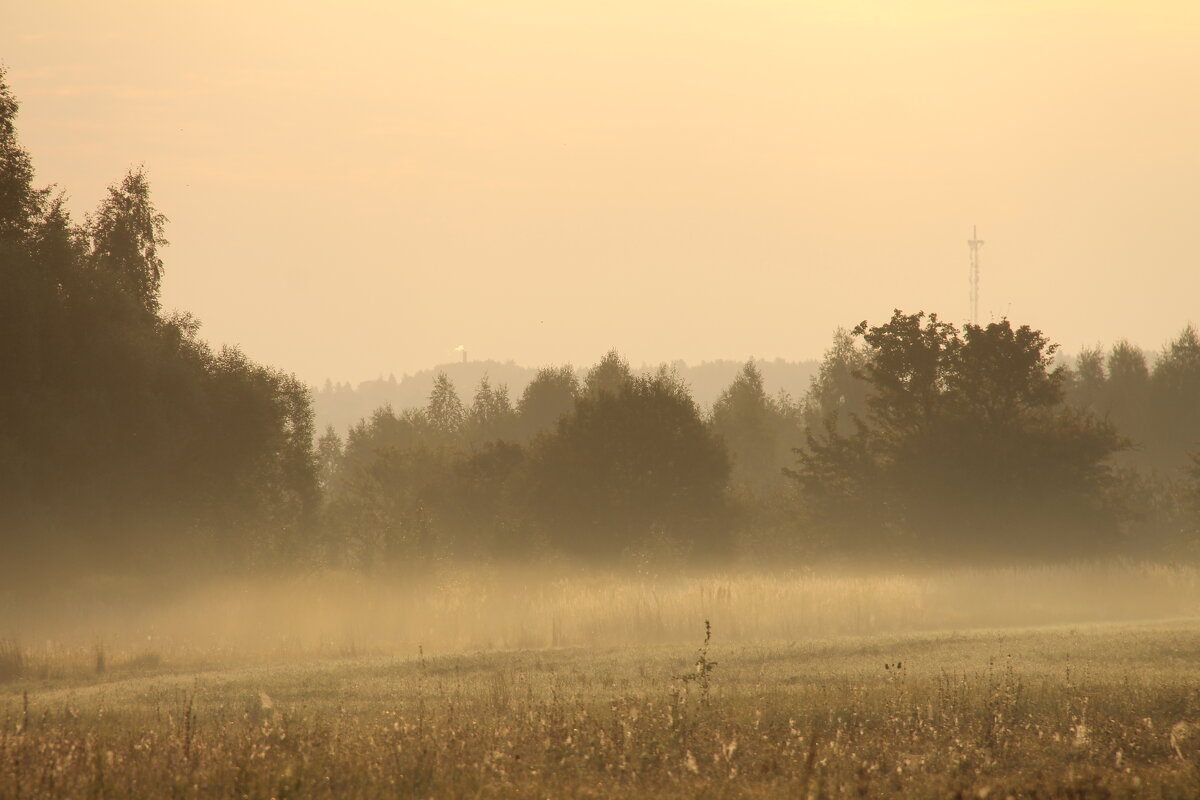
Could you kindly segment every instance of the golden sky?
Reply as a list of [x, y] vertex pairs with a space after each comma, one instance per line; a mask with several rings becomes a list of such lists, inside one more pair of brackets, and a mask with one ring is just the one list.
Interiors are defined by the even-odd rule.
[[61, 184], [81, 215], [131, 166], [144, 164], [169, 225], [163, 305], [195, 312], [211, 342], [234, 344], [313, 383], [404, 373], [454, 358], [459, 343], [475, 358], [586, 365], [614, 345], [636, 363], [675, 359], [819, 357], [837, 326], [925, 308], [958, 322], [968, 315], [967, 246], [973, 224], [984, 240], [981, 316], [1034, 324], [1070, 350], [1123, 337], [1154, 350], [1200, 312], [1200, 3], [1192, 2], [679, 1], [539, 2], [47, 2], [8, 2], [0, 32], [0, 55], [22, 107], [18, 129], [44, 183]]

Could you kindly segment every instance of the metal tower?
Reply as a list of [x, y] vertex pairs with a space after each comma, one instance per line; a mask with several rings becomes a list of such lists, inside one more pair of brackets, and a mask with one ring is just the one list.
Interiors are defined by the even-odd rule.
[[970, 311], [972, 324], [978, 324], [980, 271], [979, 251], [984, 242], [978, 238], [977, 231], [973, 225], [972, 239], [967, 242], [970, 249], [970, 271], [969, 275], [970, 289]]

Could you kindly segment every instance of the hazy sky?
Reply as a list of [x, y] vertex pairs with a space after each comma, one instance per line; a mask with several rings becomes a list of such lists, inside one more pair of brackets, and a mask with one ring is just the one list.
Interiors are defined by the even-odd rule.
[[1155, 350], [1200, 311], [1200, 3], [925, 0], [500, 2], [24, 2], [8, 0], [0, 27], [0, 55], [22, 107], [18, 129], [44, 183], [60, 183], [81, 215], [131, 166], [144, 163], [169, 226], [163, 305], [196, 313], [206, 335], [315, 382], [411, 371], [450, 359], [461, 342], [472, 355], [531, 364], [592, 362], [614, 345], [635, 363], [674, 359], [819, 357], [836, 326], [885, 319], [893, 308], [934, 310], [956, 322], [968, 315], [967, 237], [976, 223], [984, 245], [981, 313], [1039, 326], [1069, 349], [1123, 337]]

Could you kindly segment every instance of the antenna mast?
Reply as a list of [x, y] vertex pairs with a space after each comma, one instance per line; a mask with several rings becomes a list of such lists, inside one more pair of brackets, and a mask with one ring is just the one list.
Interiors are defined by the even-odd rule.
[[967, 242], [970, 249], [970, 270], [969, 274], [970, 292], [970, 315], [972, 324], [978, 324], [980, 271], [979, 251], [985, 241], [978, 239], [976, 227], [973, 225], [972, 239]]

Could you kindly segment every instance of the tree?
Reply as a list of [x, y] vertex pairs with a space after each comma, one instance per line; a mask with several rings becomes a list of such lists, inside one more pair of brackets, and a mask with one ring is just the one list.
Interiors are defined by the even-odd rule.
[[985, 326], [967, 325], [961, 334], [954, 326], [922, 313], [907, 315], [897, 311], [886, 325], [854, 329], [866, 347], [869, 414], [847, 435], [828, 424], [824, 432], [812, 433], [794, 475], [823, 519], [844, 534], [853, 532], [837, 514], [847, 509], [864, 546], [908, 546], [951, 557], [975, 555], [1077, 555], [1112, 543], [1116, 532], [1107, 493], [1111, 485], [1111, 457], [1123, 444], [1113, 427], [1062, 403], [1064, 372], [1052, 367], [1054, 348], [1041, 333], [1026, 326], [1014, 329], [1007, 319]]
[[19, 106], [7, 82], [4, 68], [0, 66], [0, 247], [5, 249], [21, 243], [26, 239], [41, 211], [43, 202], [49, 193], [47, 189], [35, 189], [32, 184], [34, 170], [28, 153], [18, 143], [15, 123]]
[[447, 440], [457, 436], [461, 432], [466, 420], [466, 411], [452, 382], [444, 372], [438, 371], [426, 410], [426, 416], [433, 430]]
[[475, 444], [502, 440], [511, 441], [516, 437], [517, 417], [509, 398], [507, 386], [501, 385], [493, 390], [486, 374], [478, 386], [470, 409], [467, 415], [468, 439]]
[[218, 434], [209, 436], [196, 450], [207, 458], [206, 482], [210, 499], [206, 523], [216, 539], [235, 552], [245, 543], [255, 560], [296, 559], [312, 534], [320, 499], [317, 453], [313, 450], [314, 427], [309, 389], [293, 376], [252, 362], [238, 348], [224, 347], [212, 362], [210, 401], [220, 425]]
[[1098, 348], [1082, 352], [1069, 381], [1067, 396], [1071, 403], [1108, 419], [1131, 440], [1132, 447], [1118, 457], [1122, 467], [1141, 471], [1140, 482], [1175, 481], [1187, 466], [1189, 448], [1200, 440], [1200, 335], [1190, 324], [1158, 354], [1151, 369], [1144, 351], [1126, 341], [1119, 341], [1105, 356]]
[[853, 334], [844, 328], [838, 328], [802, 403], [805, 423], [808, 429], [819, 432], [829, 424], [845, 435], [853, 432], [855, 418], [865, 416], [870, 385], [863, 374], [867, 364], [866, 352], [856, 344]]
[[476, 560], [529, 558], [541, 544], [528, 516], [523, 482], [527, 453], [518, 443], [497, 439], [487, 441], [454, 459], [444, 485], [438, 488], [436, 500], [440, 522], [450, 538], [455, 555]]
[[526, 386], [518, 405], [519, 429], [523, 438], [527, 441], [539, 434], [555, 429], [561, 419], [571, 413], [579, 390], [579, 382], [573, 369], [568, 365], [555, 368], [541, 368], [533, 380]]
[[865, 321], [854, 329], [854, 335], [864, 338], [868, 353], [865, 375], [873, 388], [868, 404], [872, 421], [893, 437], [920, 431], [936, 419], [946, 395], [945, 390], [952, 355], [958, 343], [955, 326], [940, 321], [935, 314], [903, 315], [897, 310], [888, 324], [870, 329]]
[[618, 394], [632, 379], [632, 374], [628, 362], [613, 348], [606, 353], [598, 363], [589, 370], [585, 378], [583, 390], [588, 396], [597, 397], [603, 394]]
[[1107, 387], [1104, 353], [1099, 347], [1083, 348], [1077, 357], [1074, 370], [1069, 374], [1066, 389], [1067, 398], [1075, 405], [1091, 412], [1103, 415], [1106, 411], [1105, 398]]
[[341, 462], [344, 456], [344, 445], [332, 425], [328, 425], [325, 431], [317, 441], [316, 450], [318, 469], [318, 482], [324, 496], [329, 497], [336, 489], [336, 482], [342, 466]]
[[746, 362], [731, 384], [719, 397], [712, 407], [710, 426], [723, 440], [732, 459], [734, 480], [741, 485], [759, 489], [774, 484], [783, 478], [782, 470], [788, 460], [785, 456], [798, 442], [799, 422], [786, 399], [767, 396], [759, 370], [752, 359]]
[[1188, 325], [1164, 349], [1155, 362], [1151, 378], [1152, 410], [1149, 416], [1147, 449], [1154, 465], [1165, 471], [1175, 474], [1189, 466], [1189, 453], [1200, 447], [1200, 334], [1194, 326]]
[[1186, 486], [1183, 504], [1185, 516], [1191, 521], [1184, 535], [1191, 539], [1189, 543], [1194, 551], [1200, 550], [1200, 448], [1191, 454], [1191, 463], [1188, 469], [1187, 473], [1190, 480]]
[[530, 478], [533, 509], [551, 540], [567, 552], [586, 557], [612, 560], [656, 532], [690, 545], [697, 558], [718, 553], [728, 546], [728, 516], [724, 497], [730, 469], [728, 457], [719, 439], [706, 427], [695, 404], [683, 388], [667, 374], [628, 379], [617, 392], [603, 391], [579, 397], [573, 414], [562, 419], [555, 434], [540, 439], [533, 449]]
[[394, 566], [406, 561], [417, 565], [433, 555], [436, 545], [433, 527], [435, 513], [430, 513], [434, 488], [448, 481], [452, 450], [443, 446], [444, 434], [433, 428], [424, 411], [410, 410], [397, 414], [389, 407], [377, 409], [370, 418], [351, 426], [328, 500], [325, 521], [328, 536], [334, 544], [338, 560], [369, 570], [381, 566]]
[[948, 366], [945, 382], [945, 394], [958, 406], [953, 412], [968, 419], [981, 421], [991, 429], [1006, 429], [1018, 424], [1024, 416], [1059, 404], [1063, 398], [1064, 370], [1054, 367], [1054, 354], [1057, 349], [1042, 333], [1025, 326], [1014, 329], [1006, 318], [983, 327], [969, 323], [964, 329], [961, 342], [951, 335], [946, 353]]
[[107, 197], [90, 223], [92, 246], [91, 258], [95, 268], [112, 274], [122, 288], [148, 311], [157, 312], [163, 265], [157, 249], [167, 244], [164, 233], [167, 218], [157, 211], [151, 202], [149, 182], [141, 168], [128, 173], [119, 184], [109, 188]]
[[187, 314], [161, 315], [157, 305], [165, 218], [154, 209], [143, 172], [136, 171], [111, 190], [87, 226], [75, 225], [65, 207], [64, 195], [31, 188], [32, 165], [14, 136], [15, 102], [0, 76], [0, 359], [0, 543], [5, 579], [30, 573], [32, 565], [57, 566], [72, 558], [90, 570], [158, 568], [172, 562], [194, 566], [197, 555], [244, 563], [255, 554], [269, 558], [295, 557], [308, 547], [318, 495], [309, 391], [292, 376], [253, 363], [235, 349], [215, 354], [198, 336], [199, 323]]

